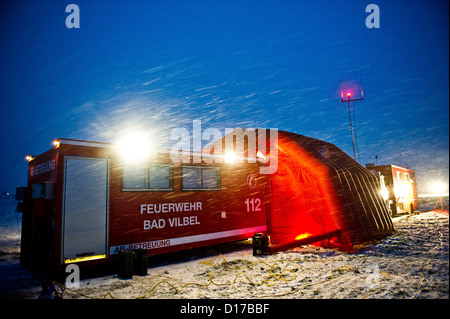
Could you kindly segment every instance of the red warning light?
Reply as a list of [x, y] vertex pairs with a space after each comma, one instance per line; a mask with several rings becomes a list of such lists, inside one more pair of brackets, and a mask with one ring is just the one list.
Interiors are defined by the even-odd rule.
[[351, 79], [344, 81], [345, 82], [340, 81], [341, 102], [346, 102], [363, 100], [364, 99], [363, 94], [362, 82], [360, 78], [358, 82], [356, 79]]

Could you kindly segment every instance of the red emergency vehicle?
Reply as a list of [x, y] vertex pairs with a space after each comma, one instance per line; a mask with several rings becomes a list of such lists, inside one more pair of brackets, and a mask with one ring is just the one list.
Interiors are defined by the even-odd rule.
[[379, 177], [382, 184], [381, 186], [384, 191], [385, 188], [385, 194], [383, 194], [387, 206], [392, 216], [404, 213], [412, 213], [418, 209], [418, 196], [417, 187], [414, 170], [394, 165], [375, 165], [370, 163], [365, 165], [369, 170]]
[[237, 166], [232, 163], [195, 163], [192, 158], [196, 153], [190, 153], [191, 160], [189, 164], [173, 164], [168, 150], [156, 150], [146, 162], [130, 163], [122, 161], [114, 144], [65, 139], [59, 139], [54, 148], [30, 160], [28, 172], [28, 186], [23, 189], [23, 221], [21, 251], [21, 260], [24, 265], [58, 268], [67, 263], [82, 262], [88, 263], [109, 261], [125, 250], [146, 249], [153, 255], [191, 248], [250, 238], [256, 233], [266, 231], [264, 176], [259, 175], [259, 164], [241, 163]]

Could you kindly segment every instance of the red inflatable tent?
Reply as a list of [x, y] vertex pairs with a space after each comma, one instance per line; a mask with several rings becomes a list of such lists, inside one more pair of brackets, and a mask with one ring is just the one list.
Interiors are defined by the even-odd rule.
[[[269, 253], [305, 244], [314, 243], [325, 246], [336, 246], [346, 250], [356, 244], [382, 237], [394, 233], [394, 227], [386, 206], [380, 193], [380, 186], [377, 177], [333, 144], [294, 133], [279, 131], [276, 146], [278, 165], [275, 173], [266, 175], [266, 202], [267, 234], [270, 242], [265, 253]], [[247, 139], [241, 135], [245, 148], [244, 156], [249, 158]], [[266, 150], [270, 149], [269, 131], [266, 131]], [[226, 136], [222, 141], [225, 148]], [[272, 155], [268, 151], [268, 159]]]
[[274, 246], [309, 238], [337, 232], [340, 243], [349, 245], [370, 240], [393, 233], [394, 229], [392, 221], [380, 193], [380, 188], [377, 178], [366, 169], [333, 144], [293, 133], [279, 132], [278, 139], [278, 171], [268, 177], [271, 191], [271, 206], [268, 227], [271, 237], [271, 242]]

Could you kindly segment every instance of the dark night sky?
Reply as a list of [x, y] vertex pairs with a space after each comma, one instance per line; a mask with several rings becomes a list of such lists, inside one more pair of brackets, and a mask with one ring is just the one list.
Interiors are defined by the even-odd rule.
[[[60, 137], [108, 142], [115, 142], [127, 127], [139, 128], [163, 146], [167, 143], [170, 129], [184, 127], [192, 131], [192, 120], [202, 120], [202, 128], [264, 127], [290, 131], [331, 142], [352, 156], [352, 148], [346, 104], [340, 101], [339, 82], [362, 77], [365, 99], [355, 103], [356, 126], [360, 164], [374, 162], [377, 154], [379, 164], [395, 164], [416, 170], [420, 190], [427, 192], [427, 184], [433, 180], [449, 183], [449, 9], [447, 0], [419, 1], [83, 1], [9, 1], [0, 3], [0, 28], [1, 58], [0, 62], [1, 152], [0, 190], [14, 191], [16, 186], [26, 185], [27, 164], [24, 158], [26, 154], [38, 154], [52, 147], [51, 142]], [[80, 7], [80, 29], [67, 29], [65, 7], [74, 2]], [[380, 9], [380, 29], [366, 28], [366, 5], [376, 3]]]

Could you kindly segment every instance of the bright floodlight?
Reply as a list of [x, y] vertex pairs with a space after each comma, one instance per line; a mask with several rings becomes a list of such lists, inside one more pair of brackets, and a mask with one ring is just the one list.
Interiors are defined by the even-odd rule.
[[260, 163], [265, 163], [267, 159], [267, 158], [262, 152], [258, 150], [256, 156], [256, 157], [260, 159]]
[[124, 160], [128, 162], [137, 162], [141, 161], [145, 159], [150, 155], [151, 149], [151, 145], [149, 140], [144, 133], [132, 132], [134, 133], [129, 133], [123, 136], [120, 140], [118, 144], [118, 148], [121, 155]]
[[224, 159], [226, 163], [231, 163], [235, 162], [237, 158], [236, 157], [235, 153], [231, 151], [227, 151], [226, 153], [225, 151]]
[[388, 200], [389, 198], [389, 193], [387, 189], [388, 188], [382, 188], [380, 191], [380, 193], [384, 200]]
[[431, 186], [433, 193], [437, 194], [441, 194], [445, 192], [446, 188], [446, 185], [444, 183], [440, 182], [434, 182]]
[[403, 197], [407, 194], [407, 190], [405, 186], [406, 185], [401, 184], [398, 184], [394, 185], [394, 191], [395, 197]]

